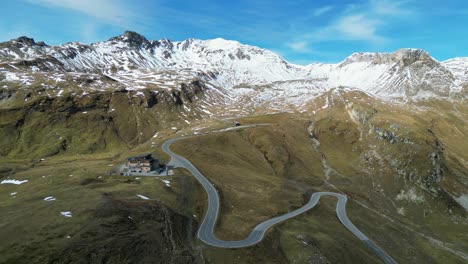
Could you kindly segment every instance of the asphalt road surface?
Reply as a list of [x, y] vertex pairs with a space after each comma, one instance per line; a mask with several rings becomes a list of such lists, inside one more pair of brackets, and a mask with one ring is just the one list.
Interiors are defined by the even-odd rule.
[[[235, 241], [227, 241], [219, 239], [214, 235], [214, 230], [217, 219], [220, 206], [220, 201], [218, 193], [216, 189], [190, 161], [172, 152], [170, 149], [171, 143], [194, 136], [188, 136], [167, 140], [162, 146], [162, 150], [170, 156], [171, 160], [168, 165], [175, 167], [180, 167], [189, 170], [205, 189], [208, 196], [208, 205], [206, 213], [198, 231], [198, 236], [203, 242], [212, 246], [226, 248], [240, 248], [250, 246], [260, 242], [263, 238], [267, 230], [274, 225], [301, 214], [313, 208], [319, 201], [322, 196], [332, 196], [337, 198], [336, 214], [341, 223], [376, 254], [381, 258], [384, 263], [397, 263], [386, 252], [373, 242], [358, 229], [348, 218], [346, 212], [346, 207], [347, 197], [343, 194], [331, 192], [318, 192], [311, 195], [309, 202], [300, 208], [286, 214], [272, 218], [257, 225], [252, 231], [246, 239]], [[257, 125], [236, 127], [228, 130], [240, 129], [248, 127], [259, 126]], [[222, 130], [218, 132], [228, 131]]]

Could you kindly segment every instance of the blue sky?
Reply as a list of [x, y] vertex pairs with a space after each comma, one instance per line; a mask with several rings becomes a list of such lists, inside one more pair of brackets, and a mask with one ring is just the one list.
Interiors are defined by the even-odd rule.
[[53, 45], [74, 41], [88, 43], [105, 40], [126, 30], [136, 31], [150, 39], [168, 38], [172, 40], [181, 40], [189, 38], [209, 39], [219, 37], [236, 40], [242, 43], [259, 46], [274, 51], [289, 61], [300, 64], [315, 62], [338, 62], [354, 52], [365, 51], [390, 52], [403, 47], [423, 48], [439, 61], [454, 57], [468, 56], [468, 0], [339, 0], [335, 1], [317, 0], [274, 1], [266, 0], [248, 0], [226, 1], [200, 0], [193, 1], [171, 0], [7, 0], [1, 2], [2, 14], [0, 18], [0, 41], [5, 41], [22, 35], [26, 35]]

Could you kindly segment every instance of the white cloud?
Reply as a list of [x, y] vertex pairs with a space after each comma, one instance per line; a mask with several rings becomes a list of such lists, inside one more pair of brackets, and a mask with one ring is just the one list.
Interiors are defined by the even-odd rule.
[[335, 41], [341, 40], [352, 41], [366, 41], [376, 43], [385, 41], [385, 37], [378, 34], [378, 32], [380, 21], [373, 19], [361, 14], [349, 14], [351, 15], [342, 16], [325, 27], [316, 30], [311, 33], [304, 35], [305, 40], [312, 42]]
[[103, 20], [108, 23], [115, 24], [119, 24], [127, 20], [135, 18], [136, 14], [129, 7], [126, 3], [120, 0], [24, 0], [30, 3], [47, 7], [52, 8], [62, 8], [72, 10]]
[[337, 21], [328, 29], [332, 31], [332, 34], [339, 34], [339, 36], [349, 40], [363, 40], [370, 41], [374, 42], [383, 40], [383, 37], [378, 35], [377, 32], [378, 28], [381, 23], [379, 20], [362, 14], [354, 14], [342, 17]]
[[297, 41], [293, 42], [287, 43], [287, 46], [293, 50], [294, 52], [305, 53], [309, 51], [308, 44], [308, 42], [304, 41]]
[[[367, 0], [362, 2], [351, 4], [344, 6], [333, 6], [320, 8], [314, 11], [311, 15], [323, 16], [320, 22], [325, 23], [321, 26], [311, 27], [311, 23], [317, 23], [316, 20], [309, 21], [297, 20], [291, 26], [294, 30], [294, 34], [293, 41], [285, 43], [285, 50], [294, 53], [298, 53], [321, 56], [322, 57], [333, 57], [335, 54], [321, 54], [313, 47], [321, 43], [356, 41], [360, 41], [372, 45], [385, 45], [392, 40], [386, 33], [388, 29], [397, 28], [403, 25], [410, 20], [417, 19], [419, 15], [412, 0]], [[333, 10], [333, 16], [327, 19], [323, 15]]]
[[370, 0], [363, 4], [353, 4], [347, 5], [339, 17], [331, 21], [325, 27], [317, 29], [308, 34], [305, 34], [306, 38], [311, 41], [318, 42], [332, 40], [342, 40], [365, 41], [373, 43], [382, 43], [388, 39], [381, 33], [383, 28], [389, 26], [396, 21], [407, 19], [415, 15], [415, 13], [408, 5], [409, 1]]
[[326, 13], [332, 10], [333, 8], [334, 10], [334, 6], [323, 6], [325, 7], [318, 8], [313, 11], [313, 16], [317, 17], [321, 16]]
[[370, 0], [369, 5], [373, 12], [378, 15], [400, 16], [412, 15], [413, 11], [405, 6], [411, 1], [405, 0], [407, 1], [399, 1], [379, 0]]

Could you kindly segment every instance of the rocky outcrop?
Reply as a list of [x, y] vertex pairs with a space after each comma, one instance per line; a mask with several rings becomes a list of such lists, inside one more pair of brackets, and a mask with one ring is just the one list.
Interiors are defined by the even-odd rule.
[[422, 62], [428, 62], [433, 63], [437, 62], [425, 51], [420, 49], [410, 49], [406, 48], [404, 49], [400, 49], [393, 53], [355, 53], [350, 56], [340, 63], [339, 67], [344, 67], [347, 65], [358, 62], [369, 62], [373, 64], [388, 64], [397, 63], [401, 67], [407, 66], [417, 61]]
[[144, 47], [142, 48], [147, 48], [150, 46], [150, 42], [143, 36], [136, 32], [132, 31], [125, 31], [123, 35], [115, 37], [109, 39], [109, 41], [113, 42], [117, 42], [121, 41], [128, 44], [130, 47], [135, 48], [139, 48]]

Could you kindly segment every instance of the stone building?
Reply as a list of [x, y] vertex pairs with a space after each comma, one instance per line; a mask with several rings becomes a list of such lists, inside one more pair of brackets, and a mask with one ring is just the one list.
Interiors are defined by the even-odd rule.
[[151, 154], [144, 154], [142, 155], [132, 156], [127, 158], [127, 165], [129, 172], [145, 172], [145, 173], [156, 170], [159, 166], [159, 161], [158, 159], [154, 159]]

